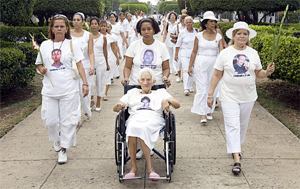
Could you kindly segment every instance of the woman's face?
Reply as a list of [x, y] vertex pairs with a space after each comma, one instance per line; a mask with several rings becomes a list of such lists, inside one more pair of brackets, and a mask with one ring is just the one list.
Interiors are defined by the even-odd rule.
[[216, 28], [217, 22], [214, 20], [208, 20], [206, 26], [207, 28], [211, 30], [215, 30]]
[[107, 32], [110, 33], [112, 28], [110, 24], [107, 26]]
[[65, 21], [62, 19], [56, 19], [58, 20], [54, 20], [53, 26], [52, 29], [52, 33], [53, 33], [55, 37], [62, 37], [62, 36], [64, 37], [67, 32], [67, 29]]
[[98, 20], [92, 20], [90, 25], [91, 29], [91, 30], [95, 32], [95, 31], [99, 31], [99, 25], [97, 21]]
[[186, 19], [185, 21], [185, 25], [187, 29], [192, 29], [193, 27], [193, 21], [190, 19]]
[[141, 35], [142, 35], [144, 39], [152, 39], [154, 34], [154, 30], [150, 22], [143, 22], [141, 26]]
[[241, 45], [247, 45], [247, 44], [249, 40], [249, 34], [248, 30], [241, 29], [237, 31], [233, 37], [234, 44]]
[[73, 23], [72, 21], [74, 28], [82, 28], [83, 24], [83, 20], [82, 20], [81, 16], [76, 14], [76, 15], [73, 16]]
[[111, 23], [115, 23], [116, 19], [116, 18], [112, 13], [112, 16], [111, 14], [109, 18]]
[[148, 92], [150, 91], [154, 83], [152, 77], [150, 73], [146, 72], [145, 72], [140, 76], [139, 80], [139, 84], [140, 84], [143, 91], [147, 93]]
[[175, 14], [171, 14], [170, 16], [170, 20], [171, 22], [175, 22], [176, 21], [176, 17]]
[[107, 31], [107, 24], [101, 24], [100, 27], [100, 32], [102, 33], [106, 33]]

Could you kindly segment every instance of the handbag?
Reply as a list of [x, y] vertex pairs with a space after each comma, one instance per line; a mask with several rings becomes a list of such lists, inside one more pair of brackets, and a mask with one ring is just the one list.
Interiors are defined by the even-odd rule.
[[73, 49], [72, 40], [70, 40], [70, 47], [72, 55], [72, 64], [73, 78], [74, 79], [76, 80], [80, 78], [79, 72], [77, 66], [77, 64], [74, 57], [74, 53]]

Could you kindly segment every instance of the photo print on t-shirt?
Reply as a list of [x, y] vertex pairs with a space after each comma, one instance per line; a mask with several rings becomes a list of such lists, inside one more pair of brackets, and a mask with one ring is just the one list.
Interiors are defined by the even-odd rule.
[[142, 106], [136, 110], [153, 110], [149, 107], [150, 105], [150, 101], [151, 101], [149, 97], [145, 96], [142, 98], [141, 97]]
[[249, 70], [249, 66], [250, 62], [248, 57], [246, 55], [242, 54], [236, 54], [238, 55], [234, 56], [233, 63], [234, 73], [233, 77], [241, 77], [250, 76]]
[[62, 52], [60, 49], [53, 49], [51, 53], [51, 57], [54, 62], [53, 62], [51, 66], [56, 68], [49, 69], [51, 70], [49, 71], [55, 71], [65, 69], [65, 68], [61, 62], [61, 58]]
[[141, 69], [147, 67], [151, 69], [156, 69], [157, 66], [155, 65], [156, 59], [156, 55], [152, 49], [145, 49], [143, 52], [142, 50], [141, 59], [142, 64], [140, 66]]

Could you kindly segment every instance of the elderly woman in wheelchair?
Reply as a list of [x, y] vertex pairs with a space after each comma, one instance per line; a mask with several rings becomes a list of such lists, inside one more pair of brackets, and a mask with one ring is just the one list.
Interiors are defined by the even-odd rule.
[[149, 178], [154, 180], [161, 177], [154, 171], [153, 166], [151, 161], [150, 152], [154, 147], [155, 142], [158, 140], [160, 130], [164, 127], [165, 123], [163, 116], [163, 111], [168, 112], [171, 105], [176, 109], [180, 107], [179, 102], [168, 93], [165, 89], [151, 90], [151, 89], [155, 82], [153, 73], [151, 69], [147, 68], [143, 68], [139, 73], [139, 83], [142, 89], [134, 88], [128, 91], [113, 108], [114, 112], [119, 112], [121, 110], [127, 108], [130, 115], [126, 122], [126, 140], [128, 141], [130, 160], [131, 158], [131, 168], [129, 173], [125, 174], [124, 179], [132, 179], [136, 178], [137, 170], [136, 154], [137, 146], [137, 142], [139, 142], [143, 151], [145, 159], [146, 159], [147, 171]]

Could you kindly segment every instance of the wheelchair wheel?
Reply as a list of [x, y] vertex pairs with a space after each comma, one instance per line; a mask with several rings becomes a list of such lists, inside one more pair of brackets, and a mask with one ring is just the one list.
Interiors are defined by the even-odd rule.
[[[121, 138], [120, 134], [118, 130], [119, 122], [119, 115], [118, 115], [115, 122], [115, 158], [116, 164], [118, 167], [121, 163], [121, 144], [118, 142], [121, 142]], [[119, 173], [119, 168], [118, 171]]]
[[170, 143], [170, 147], [172, 156], [172, 164], [173, 162], [172, 168], [176, 163], [176, 133], [175, 118], [173, 114], [171, 116], [171, 125], [172, 125], [171, 129], [171, 133], [170, 137], [171, 141], [172, 141], [174, 142]]

